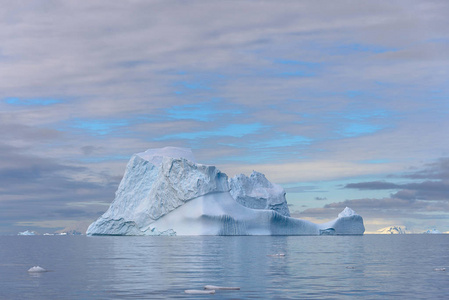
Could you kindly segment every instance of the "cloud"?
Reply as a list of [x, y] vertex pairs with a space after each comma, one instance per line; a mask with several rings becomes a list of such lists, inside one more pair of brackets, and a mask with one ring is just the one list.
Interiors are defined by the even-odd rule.
[[349, 188], [363, 190], [372, 190], [399, 189], [400, 185], [393, 183], [382, 181], [373, 181], [375, 182], [370, 182], [352, 183], [345, 185], [345, 188]]
[[445, 180], [443, 181], [449, 180], [449, 157], [443, 157], [432, 163], [426, 164], [424, 169], [409, 173], [404, 175], [405, 178], [416, 179], [434, 179]]
[[179, 139], [186, 139], [190, 140], [224, 136], [241, 138], [247, 135], [254, 134], [265, 127], [259, 123], [253, 123], [251, 124], [231, 124], [227, 125], [223, 128], [218, 128], [214, 130], [201, 131], [193, 132], [186, 132], [168, 135], [163, 136], [154, 140], [158, 141], [162, 140]]
[[[85, 203], [103, 201], [102, 203], [109, 203], [113, 198], [114, 191], [118, 183], [117, 179], [110, 177], [108, 182], [98, 183], [89, 181], [86, 177], [89, 172], [87, 168], [67, 165], [54, 160], [24, 153], [18, 148], [0, 144], [0, 159], [4, 162], [12, 162], [8, 164], [3, 163], [0, 167], [0, 180], [3, 184], [0, 190], [2, 210], [0, 212], [0, 219], [2, 219], [2, 231], [12, 228], [18, 223], [28, 221], [61, 219], [72, 220], [91, 219], [98, 215], [98, 210], [105, 208], [100, 203], [95, 205], [97, 210], [70, 207], [72, 203], [77, 202]], [[102, 177], [107, 178], [104, 173]]]
[[449, 158], [440, 158], [437, 162], [426, 165], [424, 169], [409, 173], [401, 176], [405, 178], [416, 179], [426, 179], [430, 178], [434, 180], [425, 180], [420, 182], [404, 183], [398, 184], [390, 182], [380, 181], [355, 183], [345, 184], [345, 188], [364, 190], [400, 190], [390, 196], [394, 198], [405, 199], [430, 200], [442, 200], [449, 201], [449, 183], [448, 179], [449, 169]]

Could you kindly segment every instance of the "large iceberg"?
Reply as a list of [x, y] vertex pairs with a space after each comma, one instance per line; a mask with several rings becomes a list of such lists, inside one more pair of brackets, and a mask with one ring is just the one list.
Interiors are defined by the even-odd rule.
[[249, 177], [239, 175], [228, 181], [227, 175], [221, 172], [215, 167], [197, 163], [190, 149], [168, 147], [159, 149], [152, 149], [133, 155], [128, 164], [123, 178], [119, 186], [114, 200], [107, 211], [87, 228], [87, 235], [360, 235], [364, 233], [363, 218], [347, 207], [334, 221], [323, 224], [315, 224], [308, 221], [290, 217], [284, 190], [280, 186], [270, 183], [263, 174], [255, 172]]

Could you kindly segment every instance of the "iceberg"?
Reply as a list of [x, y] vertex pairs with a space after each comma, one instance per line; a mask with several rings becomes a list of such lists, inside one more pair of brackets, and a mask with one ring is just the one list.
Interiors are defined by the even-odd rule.
[[290, 217], [284, 190], [278, 185], [270, 183], [262, 173], [254, 172], [248, 177], [240, 174], [229, 180], [227, 175], [213, 166], [196, 163], [194, 156], [190, 149], [170, 147], [152, 149], [133, 155], [128, 163], [122, 180], [116, 192], [115, 198], [106, 212], [88, 227], [86, 235], [362, 235], [365, 230], [362, 217], [348, 207], [334, 220], [324, 224], [315, 224], [308, 221]]
[[31, 267], [28, 271], [30, 273], [40, 273], [47, 272], [47, 270], [39, 266], [35, 266]]
[[36, 235], [36, 233], [32, 231], [26, 230], [27, 231], [19, 232], [18, 235], [25, 236], [32, 236]]

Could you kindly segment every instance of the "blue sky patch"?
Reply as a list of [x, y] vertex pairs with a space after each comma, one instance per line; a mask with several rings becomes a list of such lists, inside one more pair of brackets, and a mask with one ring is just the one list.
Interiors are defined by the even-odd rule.
[[315, 76], [315, 73], [313, 73], [302, 71], [293, 71], [291, 72], [284, 72], [280, 73], [280, 77], [311, 77]]
[[376, 132], [382, 129], [383, 127], [377, 125], [367, 124], [357, 123], [353, 123], [345, 126], [343, 130], [340, 130], [336, 132], [338, 133], [345, 137], [354, 137], [363, 135], [367, 134], [371, 134]]
[[70, 127], [85, 130], [92, 134], [97, 135], [107, 135], [121, 127], [129, 125], [129, 122], [126, 120], [84, 120], [76, 119]]
[[312, 140], [306, 137], [300, 136], [295, 136], [284, 134], [279, 135], [281, 136], [275, 137], [277, 138], [263, 140], [259, 142], [252, 144], [253, 147], [260, 148], [280, 148], [285, 147], [302, 145], [306, 145], [310, 144]]
[[291, 60], [287, 59], [275, 59], [274, 62], [278, 64], [288, 65], [295, 66], [299, 66], [306, 67], [311, 69], [313, 68], [317, 68], [321, 67], [321, 65], [320, 63], [304, 61]]
[[259, 123], [254, 123], [250, 124], [230, 124], [225, 127], [214, 130], [202, 131], [191, 132], [187, 132], [175, 134], [166, 135], [159, 138], [153, 140], [159, 141], [175, 139], [185, 139], [189, 140], [200, 139], [215, 137], [233, 137], [240, 138], [247, 135], [256, 133], [267, 126], [265, 126]]
[[212, 102], [205, 102], [194, 104], [181, 105], [177, 105], [165, 110], [169, 118], [177, 120], [192, 120], [204, 122], [211, 121], [215, 119], [220, 116], [227, 115], [237, 115], [243, 113], [239, 110], [221, 109], [217, 109], [215, 103], [220, 101], [214, 101]]
[[281, 71], [278, 76], [281, 77], [311, 77], [316, 76], [316, 72], [321, 68], [321, 64], [319, 63], [303, 61], [284, 59], [276, 59], [272, 60], [275, 64], [281, 67]]
[[392, 115], [392, 114], [385, 110], [374, 110], [372, 111], [365, 111], [346, 113], [342, 113], [343, 118], [350, 120], [356, 120], [361, 121], [359, 120], [376, 119], [386, 118]]
[[179, 85], [187, 89], [196, 90], [210, 90], [211, 88], [203, 83], [199, 82], [190, 82], [183, 81], [175, 83], [175, 85]]
[[362, 44], [358, 43], [351, 43], [347, 44], [341, 44], [337, 45], [331, 49], [330, 48], [330, 52], [333, 54], [347, 55], [357, 53], [368, 53], [379, 54], [387, 52], [397, 51], [397, 49], [393, 48], [389, 48], [379, 45]]
[[385, 164], [393, 162], [389, 159], [373, 159], [371, 160], [367, 160], [361, 161], [361, 163], [374, 164]]

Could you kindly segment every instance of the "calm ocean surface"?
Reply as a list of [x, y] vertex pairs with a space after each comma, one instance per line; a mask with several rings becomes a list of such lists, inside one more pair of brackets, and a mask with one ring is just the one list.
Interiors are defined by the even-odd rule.
[[[0, 299], [172, 299], [176, 298], [197, 299], [315, 299], [449, 299], [449, 235], [366, 235], [362, 236], [251, 236], [225, 237], [213, 236], [191, 237], [97, 237], [75, 236], [0, 236]], [[187, 289], [200, 289], [207, 285], [240, 286], [240, 291], [218, 291], [213, 295], [190, 295], [183, 292]], [[45, 268], [51, 272], [32, 275], [26, 271], [35, 264]], [[284, 257], [268, 255], [284, 253]], [[435, 271], [436, 268], [446, 268], [446, 271]]]

